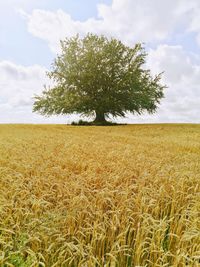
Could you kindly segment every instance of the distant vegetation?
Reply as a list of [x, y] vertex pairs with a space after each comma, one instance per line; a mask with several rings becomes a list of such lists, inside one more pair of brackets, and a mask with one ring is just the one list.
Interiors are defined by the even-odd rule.
[[120, 125], [124, 125], [126, 124], [113, 123], [115, 122], [107, 121], [99, 122], [89, 121], [79, 120], [78, 122], [74, 121], [70, 124], [72, 125], [85, 126], [109, 126]]
[[28, 267], [33, 266], [60, 267], [91, 267], [98, 266], [123, 267], [144, 266], [148, 267], [179, 266], [199, 266], [200, 236], [200, 218], [199, 214], [200, 202], [199, 194], [200, 164], [200, 125], [136, 125], [109, 127], [78, 127], [59, 125], [0, 125], [0, 266]]
[[163, 89], [166, 87], [160, 83], [161, 74], [154, 76], [151, 74], [150, 70], [144, 67], [146, 60], [146, 53], [141, 44], [137, 44], [132, 47], [126, 46], [119, 40], [113, 38], [109, 39], [104, 36], [98, 36], [93, 34], [89, 34], [82, 39], [78, 36], [61, 41], [61, 53], [55, 60], [52, 66], [52, 70], [48, 72], [48, 76], [53, 82], [53, 87], [46, 87], [41, 96], [35, 96], [33, 111], [47, 116], [61, 114], [63, 115], [75, 113], [96, 118], [92, 123], [106, 125], [106, 119], [110, 116], [115, 117], [119, 116], [124, 117], [128, 111], [135, 114], [141, 114], [145, 112], [151, 113], [155, 112], [163, 96]]

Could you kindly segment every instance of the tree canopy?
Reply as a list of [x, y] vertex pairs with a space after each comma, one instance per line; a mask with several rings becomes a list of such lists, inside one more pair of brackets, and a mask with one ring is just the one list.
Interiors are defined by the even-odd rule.
[[161, 73], [153, 77], [149, 69], [144, 68], [147, 54], [142, 44], [138, 43], [132, 47], [128, 47], [119, 40], [112, 38], [110, 39], [104, 36], [99, 36], [92, 34], [87, 34], [82, 40], [78, 35], [61, 41], [61, 52], [52, 64], [52, 70], [47, 73], [48, 77], [52, 80], [54, 85], [50, 87], [45, 86], [44, 90], [40, 96], [35, 96], [33, 111], [43, 115], [68, 114], [76, 113], [88, 116], [95, 116], [95, 122], [102, 122], [110, 115], [114, 117], [118, 116], [125, 117], [126, 113], [141, 114], [145, 111], [151, 113], [155, 112], [161, 99], [164, 95], [162, 90], [166, 87], [160, 83]]

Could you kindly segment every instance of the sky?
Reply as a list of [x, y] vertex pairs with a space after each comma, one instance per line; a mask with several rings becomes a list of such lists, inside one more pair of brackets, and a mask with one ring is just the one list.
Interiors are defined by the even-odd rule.
[[120, 122], [135, 123], [200, 123], [199, 113], [200, 109], [200, 0], [80, 0], [0, 0], [0, 123], [69, 123], [79, 117], [72, 115], [47, 117], [32, 113], [33, 97], [42, 92], [44, 85], [49, 83], [46, 73], [50, 68], [53, 61], [60, 51], [59, 40], [79, 34], [82, 38], [89, 32], [117, 38], [129, 46], [134, 46], [135, 43], [143, 42], [148, 55], [146, 64], [154, 75], [164, 71], [162, 83], [168, 85], [164, 92], [165, 96], [154, 115], [144, 114], [139, 116], [130, 114], [124, 119], [116, 119]]

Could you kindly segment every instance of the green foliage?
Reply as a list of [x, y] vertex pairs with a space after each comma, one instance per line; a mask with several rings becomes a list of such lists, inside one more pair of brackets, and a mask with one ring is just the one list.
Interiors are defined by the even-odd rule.
[[8, 260], [9, 263], [13, 265], [10, 266], [21, 267], [26, 267], [33, 266], [34, 262], [34, 260], [30, 255], [26, 258], [21, 254], [17, 253], [12, 255], [11, 255]]
[[88, 116], [96, 116], [95, 122], [101, 122], [111, 115], [114, 117], [119, 116], [124, 117], [128, 111], [134, 114], [141, 114], [145, 111], [151, 113], [155, 112], [160, 101], [163, 96], [163, 89], [166, 87], [160, 84], [161, 73], [154, 77], [151, 76], [150, 70], [143, 68], [147, 55], [141, 44], [137, 44], [133, 47], [128, 47], [118, 40], [113, 38], [109, 39], [104, 36], [98, 36], [93, 34], [89, 34], [81, 40], [78, 35], [75, 37], [61, 41], [61, 53], [55, 60], [52, 66], [52, 70], [48, 72], [48, 76], [54, 83], [54, 87], [46, 87], [41, 96], [35, 96], [33, 111], [48, 116], [54, 114], [67, 114], [76, 113]]
[[120, 124], [108, 121], [101, 121], [103, 122], [99, 121], [100, 122], [93, 121], [95, 122], [79, 120], [78, 122], [74, 122], [74, 120], [71, 124], [71, 125], [84, 126], [95, 126], [93, 125], [98, 126], [111, 126], [118, 125]]

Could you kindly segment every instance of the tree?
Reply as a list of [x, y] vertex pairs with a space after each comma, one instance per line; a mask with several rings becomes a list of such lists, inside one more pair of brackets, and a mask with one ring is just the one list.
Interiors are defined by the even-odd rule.
[[160, 101], [163, 96], [163, 89], [166, 87], [160, 83], [162, 73], [152, 77], [149, 69], [143, 68], [147, 55], [142, 45], [138, 43], [132, 48], [125, 45], [120, 41], [114, 38], [109, 39], [104, 36], [99, 36], [92, 34], [88, 34], [82, 40], [77, 34], [77, 36], [61, 41], [61, 54], [57, 57], [52, 65], [52, 70], [47, 73], [48, 77], [53, 80], [54, 86], [45, 88], [41, 96], [35, 96], [33, 111], [38, 112], [43, 115], [68, 114], [76, 113], [88, 116], [95, 116], [94, 123], [105, 123], [105, 119], [111, 115], [114, 117], [119, 116], [125, 117], [126, 113], [141, 114], [145, 111], [149, 113], [155, 112]]

